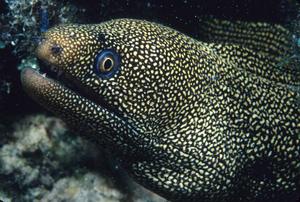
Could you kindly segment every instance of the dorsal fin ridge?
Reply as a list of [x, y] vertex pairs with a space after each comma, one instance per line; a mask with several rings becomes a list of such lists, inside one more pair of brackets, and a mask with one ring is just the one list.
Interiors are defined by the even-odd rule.
[[270, 24], [262, 22], [243, 22], [239, 21], [231, 22], [229, 21], [216, 19], [211, 17], [206, 17], [201, 20], [199, 38], [202, 41], [208, 42], [214, 51], [225, 59], [231, 61], [238, 66], [237, 67], [245, 70], [278, 83], [293, 85], [300, 85], [300, 74], [298, 61], [293, 59], [287, 62], [285, 62], [294, 56], [294, 43], [292, 35], [289, 31], [280, 25]]
[[246, 48], [254, 50], [254, 51], [272, 58], [275, 62], [279, 62], [293, 54], [293, 45], [292, 34], [286, 29], [282, 25], [270, 24], [263, 22], [247, 22], [237, 21], [233, 22], [225, 20], [221, 20], [211, 17], [206, 17], [199, 20], [200, 24], [200, 29], [199, 36], [200, 40], [217, 43], [228, 44], [235, 44], [240, 45]]

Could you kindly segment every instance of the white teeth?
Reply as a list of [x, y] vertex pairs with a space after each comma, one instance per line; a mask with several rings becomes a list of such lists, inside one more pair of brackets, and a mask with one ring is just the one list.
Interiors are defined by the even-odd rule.
[[42, 76], [45, 77], [46, 77], [46, 73], [43, 73]]

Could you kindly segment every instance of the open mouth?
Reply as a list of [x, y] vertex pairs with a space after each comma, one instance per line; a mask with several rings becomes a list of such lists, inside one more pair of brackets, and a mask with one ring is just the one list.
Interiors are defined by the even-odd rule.
[[64, 73], [59, 67], [45, 63], [41, 65], [39, 66], [41, 66], [40, 71], [40, 72], [45, 74], [50, 77], [53, 78], [59, 79], [63, 74]]
[[[49, 100], [55, 103], [56, 107], [63, 108], [62, 104], [59, 103], [59, 100], [53, 100], [58, 98], [61, 99], [74, 99], [75, 96], [81, 103], [92, 104], [96, 106], [104, 109], [110, 113], [116, 115], [120, 118], [124, 118], [124, 114], [119, 110], [117, 106], [112, 105], [101, 95], [90, 87], [88, 87], [92, 85], [87, 84], [83, 81], [73, 76], [63, 68], [56, 64], [58, 59], [52, 59], [54, 55], [58, 56], [63, 53], [64, 49], [63, 46], [56, 42], [50, 40], [46, 38], [43, 38], [38, 47], [36, 51], [37, 55], [39, 59], [40, 69], [36, 70], [28, 68], [24, 69], [21, 74], [21, 80], [25, 91], [35, 100], [43, 105], [47, 108], [51, 107], [49, 104]], [[51, 112], [57, 109], [50, 109]], [[101, 91], [100, 86], [97, 91]], [[103, 91], [105, 90], [105, 86], [103, 86]]]
[[68, 76], [68, 75], [65, 74], [63, 70], [59, 67], [43, 61], [39, 61], [40, 65], [39, 64], [40, 68], [37, 73], [41, 74], [44, 78], [52, 79], [54, 81], [59, 83], [59, 84], [64, 86], [75, 92], [79, 92], [79, 89]]
[[93, 103], [101, 106], [106, 104], [96, 102], [98, 101], [94, 99], [98, 96], [90, 96], [88, 91], [84, 88], [74, 79], [69, 75], [62, 70], [59, 66], [54, 65], [49, 62], [42, 60], [38, 60], [39, 65], [39, 69], [27, 68], [23, 69], [21, 73], [21, 82], [26, 92], [38, 102], [40, 102], [39, 99], [43, 96], [49, 96], [50, 92], [46, 95], [42, 92], [50, 91], [53, 96], [60, 94], [60, 91], [64, 91], [65, 95], [71, 94], [75, 94], [79, 97]]
[[[131, 130], [135, 130], [135, 127], [128, 123], [127, 119], [117, 110], [111, 107], [107, 102], [103, 102], [101, 98], [96, 101], [87, 97], [82, 95], [82, 91], [78, 90], [77, 89], [76, 85], [72, 85], [68, 82], [61, 81], [65, 79], [64, 74], [60, 75], [59, 81], [56, 78], [59, 73], [46, 69], [47, 73], [30, 68], [24, 68], [21, 73], [21, 81], [24, 89], [31, 98], [47, 109], [60, 117], [68, 123], [73, 128], [77, 131], [92, 134], [100, 130], [103, 131], [114, 131], [115, 128], [111, 126], [111, 121], [113, 120]], [[112, 132], [106, 132], [102, 134], [107, 134]]]
[[[57, 94], [63, 92], [67, 94], [76, 94], [77, 90], [76, 86], [67, 81], [62, 72], [58, 72], [57, 68], [53, 71], [54, 68], [42, 67], [44, 68], [37, 69], [29, 68], [29, 67], [22, 70], [21, 75], [21, 82], [24, 89], [32, 98], [38, 102], [42, 101], [50, 100]], [[44, 105], [46, 104], [42, 103], [40, 104]]]
[[[44, 105], [49, 103], [41, 103], [41, 100], [46, 101], [52, 99], [50, 95], [56, 96], [60, 94], [65, 94], [65, 97], [78, 97], [78, 100], [83, 100], [79, 103], [87, 102], [85, 103], [94, 103], [92, 104], [104, 109], [108, 112], [114, 114], [120, 118], [124, 119], [124, 114], [120, 112], [117, 108], [110, 105], [104, 100], [102, 96], [95, 94], [93, 91], [83, 87], [77, 82], [64, 72], [57, 66], [52, 65], [41, 60], [40, 69], [36, 70], [31, 68], [26, 68], [22, 71], [21, 76], [21, 80], [25, 90], [35, 100], [43, 105], [47, 108], [50, 108]], [[50, 92], [46, 94], [45, 92]], [[49, 110], [53, 111], [52, 109]]]

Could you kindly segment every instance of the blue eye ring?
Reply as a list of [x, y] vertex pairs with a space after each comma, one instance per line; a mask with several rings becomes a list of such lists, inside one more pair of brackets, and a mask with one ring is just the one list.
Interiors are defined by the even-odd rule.
[[94, 64], [94, 71], [99, 77], [103, 79], [107, 79], [111, 78], [119, 72], [120, 68], [121, 60], [120, 56], [115, 50], [111, 49], [107, 49], [103, 50], [96, 55], [96, 58]]

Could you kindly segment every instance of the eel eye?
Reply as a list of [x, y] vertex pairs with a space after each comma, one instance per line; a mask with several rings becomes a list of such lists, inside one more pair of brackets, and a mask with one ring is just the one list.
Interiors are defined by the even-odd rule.
[[105, 73], [111, 71], [113, 67], [114, 63], [113, 58], [112, 58], [108, 56], [109, 57], [104, 58], [99, 65], [99, 70], [103, 73]]
[[94, 66], [94, 70], [97, 75], [103, 79], [108, 79], [115, 75], [119, 70], [120, 68], [120, 55], [113, 50], [109, 49], [108, 50], [104, 50], [99, 53], [98, 54], [96, 57]]

